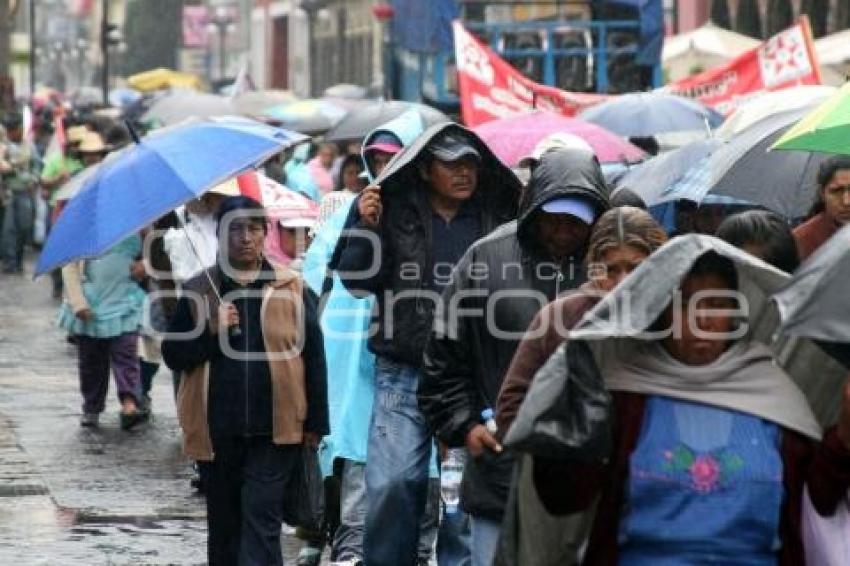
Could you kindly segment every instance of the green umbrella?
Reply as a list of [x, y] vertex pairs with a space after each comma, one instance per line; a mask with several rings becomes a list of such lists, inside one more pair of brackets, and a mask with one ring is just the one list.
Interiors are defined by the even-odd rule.
[[770, 149], [791, 150], [797, 150], [850, 155], [850, 81], [838, 91], [804, 117], [774, 144]]

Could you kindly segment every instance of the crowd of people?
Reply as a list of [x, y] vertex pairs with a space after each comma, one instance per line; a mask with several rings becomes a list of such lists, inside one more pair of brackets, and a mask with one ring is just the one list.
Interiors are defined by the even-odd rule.
[[[676, 230], [665, 230], [631, 191], [613, 192], [590, 146], [561, 134], [543, 140], [522, 164], [524, 183], [471, 130], [449, 122], [427, 127], [413, 110], [376, 129], [357, 144], [303, 143], [264, 164], [265, 175], [315, 203], [317, 213], [281, 214], [225, 182], [113, 246], [105, 255], [66, 265], [54, 278], [54, 294], [64, 296], [57, 320], [78, 351], [82, 427], [100, 427], [112, 368], [125, 431], [142, 426], [151, 413], [150, 388], [162, 365], [171, 370], [185, 453], [198, 467], [197, 487], [206, 498], [210, 565], [282, 564], [281, 527], [290, 522], [304, 541], [298, 565], [319, 565], [327, 553], [334, 565], [503, 565], [744, 563], [802, 565], [807, 555], [802, 525], [807, 506], [826, 519], [834, 515], [850, 490], [850, 386], [834, 391], [838, 417], [824, 423], [778, 360], [774, 332], [759, 309], [742, 307], [742, 294], [770, 294], [765, 282], [791, 273], [850, 220], [850, 157], [825, 160], [808, 219], [788, 219], [758, 208], [730, 215], [683, 205]], [[7, 276], [23, 272], [25, 247], [36, 238], [40, 205], [49, 228], [71, 194], [61, 194], [67, 183], [131, 140], [117, 122], [64, 117], [65, 147], [51, 152], [49, 125], [57, 121], [42, 118], [28, 141], [19, 113], [3, 119], [0, 248]], [[510, 440], [515, 425], [541, 401], [534, 387], [567, 374], [608, 391], [602, 450], [575, 443], [571, 459]], [[582, 435], [575, 414], [547, 414], [565, 435]], [[594, 340], [586, 330], [590, 315], [601, 324]], [[462, 480], [440, 470], [461, 465]]]

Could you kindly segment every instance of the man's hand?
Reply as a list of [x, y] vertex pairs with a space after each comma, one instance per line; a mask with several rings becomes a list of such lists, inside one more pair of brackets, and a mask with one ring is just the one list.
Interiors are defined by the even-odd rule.
[[382, 204], [380, 192], [381, 188], [377, 185], [371, 185], [362, 190], [358, 203], [358, 211], [363, 222], [367, 227], [376, 228], [379, 224], [382, 211]]
[[229, 327], [239, 325], [239, 315], [235, 305], [229, 302], [221, 302], [218, 308], [217, 315], [214, 320], [210, 320], [210, 331], [214, 336], [221, 332], [226, 333]]
[[94, 319], [93, 311], [89, 308], [85, 308], [76, 312], [75, 315], [78, 319], [84, 322], [88, 322]]
[[317, 450], [321, 441], [322, 437], [320, 434], [313, 432], [309, 432], [305, 431], [303, 434], [303, 445], [313, 450]]
[[845, 383], [845, 384], [842, 394], [842, 404], [839, 418], [837, 426], [837, 434], [842, 443], [849, 452], [850, 450], [850, 381]]
[[483, 453], [485, 448], [500, 454], [503, 448], [483, 424], [479, 424], [470, 430], [466, 437], [466, 446], [468, 451], [472, 457], [477, 458]]

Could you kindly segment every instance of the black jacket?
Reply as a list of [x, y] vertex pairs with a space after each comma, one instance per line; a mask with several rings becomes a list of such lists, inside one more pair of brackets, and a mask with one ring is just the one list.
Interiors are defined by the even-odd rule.
[[[450, 446], [463, 446], [468, 431], [481, 422], [481, 410], [495, 407], [501, 385], [519, 342], [537, 312], [560, 294], [575, 288], [585, 281], [586, 269], [583, 264], [586, 242], [562, 265], [555, 265], [547, 257], [536, 237], [535, 219], [544, 203], [556, 197], [580, 195], [591, 199], [600, 213], [609, 208], [608, 191], [597, 162], [589, 153], [564, 151], [547, 153], [534, 172], [523, 200], [518, 220], [502, 226], [472, 246], [456, 267], [452, 283], [446, 288], [442, 303], [450, 306], [455, 300], [458, 308], [448, 308], [436, 319], [425, 350], [423, 376], [418, 389], [419, 405], [438, 438]], [[509, 454], [485, 453], [480, 459], [468, 460], [462, 490], [464, 508], [474, 515], [500, 519], [507, 499], [513, 460]]]
[[[272, 390], [270, 369], [267, 361], [259, 359], [240, 360], [229, 357], [222, 352], [218, 340], [206, 326], [200, 335], [190, 340], [164, 340], [162, 347], [164, 361], [169, 368], [176, 371], [184, 371], [210, 361], [208, 420], [210, 434], [213, 440], [237, 436], [272, 435]], [[323, 339], [317, 316], [318, 298], [305, 284], [303, 291], [305, 342], [301, 355], [303, 359], [308, 410], [303, 431], [325, 435], [329, 433], [329, 422], [326, 386], [326, 365]], [[247, 287], [242, 287], [228, 278], [216, 267], [213, 272], [214, 279], [221, 281], [220, 290], [223, 296], [233, 292], [248, 291], [247, 295], [231, 300], [239, 313], [241, 335], [229, 337], [230, 347], [239, 352], [265, 352], [261, 316], [262, 290], [268, 279], [259, 278]], [[183, 296], [178, 302], [175, 314], [169, 325], [169, 333], [189, 333], [196, 327], [189, 299]], [[264, 260], [262, 272], [271, 272], [272, 267]]]
[[[449, 131], [463, 131], [471, 138], [482, 158], [477, 189], [473, 197], [480, 215], [481, 237], [501, 224], [515, 218], [520, 189], [519, 181], [472, 132], [457, 124], [445, 123], [430, 127], [415, 141], [396, 156], [376, 181], [381, 187], [383, 207], [382, 221], [377, 230], [366, 229], [360, 222], [356, 203], [352, 206], [346, 225], [355, 229], [344, 230], [329, 266], [338, 272], [343, 283], [349, 291], [358, 296], [374, 294], [377, 300], [377, 330], [369, 340], [369, 349], [375, 353], [418, 368], [421, 364], [423, 348], [440, 294], [429, 275], [433, 271], [431, 207], [427, 199], [427, 191], [418, 169], [426, 145], [437, 135]], [[368, 238], [357, 237], [357, 231], [373, 235], [380, 242], [379, 251]], [[370, 266], [376, 267], [365, 277], [357, 276], [369, 270]]]

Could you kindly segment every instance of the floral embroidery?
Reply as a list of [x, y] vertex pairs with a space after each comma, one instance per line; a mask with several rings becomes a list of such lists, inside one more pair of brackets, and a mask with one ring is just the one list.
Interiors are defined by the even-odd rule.
[[731, 474], [740, 470], [743, 465], [743, 461], [738, 455], [728, 451], [723, 451], [716, 453], [696, 454], [689, 448], [680, 444], [673, 449], [664, 451], [664, 468], [670, 472], [679, 472], [687, 474], [693, 488], [698, 492], [707, 493], [714, 491]]

